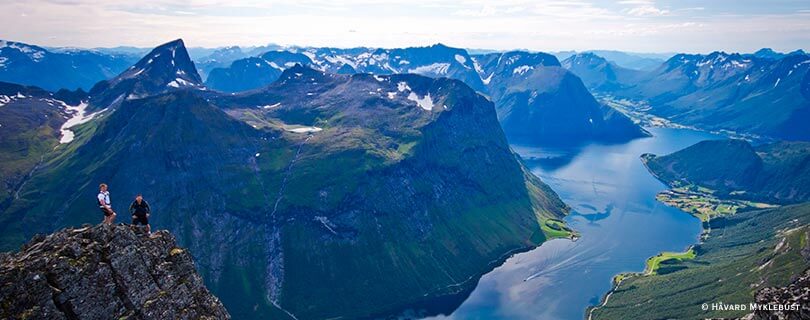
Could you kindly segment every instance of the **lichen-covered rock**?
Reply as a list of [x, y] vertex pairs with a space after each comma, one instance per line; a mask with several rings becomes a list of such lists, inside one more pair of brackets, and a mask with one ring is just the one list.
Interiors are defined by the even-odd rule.
[[0, 318], [5, 319], [230, 319], [229, 315], [219, 300], [208, 291], [196, 270], [190, 254], [177, 246], [174, 237], [167, 231], [156, 232], [150, 237], [137, 227], [123, 226], [85, 226], [78, 229], [68, 228], [47, 236], [36, 236], [17, 253], [0, 253]]
[[810, 269], [807, 269], [803, 274], [786, 287], [774, 287], [764, 288], [758, 291], [755, 296], [756, 303], [760, 305], [768, 305], [767, 310], [757, 310], [742, 319], [765, 319], [769, 320], [802, 319], [810, 319]]

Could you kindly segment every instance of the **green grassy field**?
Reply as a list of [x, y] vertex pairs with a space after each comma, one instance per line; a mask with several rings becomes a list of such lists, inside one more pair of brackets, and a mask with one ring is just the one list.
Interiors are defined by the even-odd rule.
[[547, 239], [560, 238], [571, 238], [577, 235], [576, 233], [568, 227], [565, 224], [562, 220], [550, 218], [542, 221], [541, 228]]
[[777, 207], [777, 205], [732, 198], [725, 196], [721, 198], [715, 195], [715, 191], [705, 187], [694, 185], [685, 185], [660, 192], [656, 196], [657, 200], [670, 206], [678, 208], [698, 218], [703, 222], [706, 222], [717, 216], [730, 215], [736, 214], [738, 211], [756, 209], [764, 209]]
[[653, 257], [649, 258], [646, 262], [645, 274], [650, 275], [658, 274], [657, 273], [662, 264], [676, 264], [683, 261], [688, 260], [694, 259], [696, 255], [695, 251], [691, 248], [685, 252], [663, 252]]

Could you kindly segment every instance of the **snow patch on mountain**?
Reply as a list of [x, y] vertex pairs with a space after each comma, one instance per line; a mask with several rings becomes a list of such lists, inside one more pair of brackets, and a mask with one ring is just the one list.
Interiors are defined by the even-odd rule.
[[405, 82], [401, 82], [397, 83], [397, 89], [399, 92], [410, 91], [411, 89], [407, 83]]
[[409, 70], [410, 73], [423, 74], [446, 74], [450, 66], [450, 63], [433, 63], [433, 64], [416, 67]]
[[194, 84], [185, 80], [181, 78], [176, 78], [176, 79], [168, 83], [167, 86], [177, 88], [190, 86], [194, 86]]
[[416, 93], [412, 92], [408, 95], [407, 99], [416, 102], [418, 106], [425, 110], [430, 111], [433, 109], [434, 103], [429, 93], [424, 96], [420, 98]]
[[463, 65], [466, 63], [466, 58], [464, 56], [457, 54], [455, 54], [454, 57], [456, 61]]
[[71, 114], [71, 117], [61, 126], [60, 131], [62, 135], [60, 139], [60, 144], [66, 144], [72, 142], [74, 139], [75, 135], [73, 131], [68, 129], [87, 122], [93, 119], [97, 115], [106, 110], [106, 109], [89, 114], [84, 114], [89, 103], [83, 102], [76, 106], [70, 106], [63, 103], [65, 102], [58, 101], [64, 106], [66, 111]]
[[355, 70], [357, 66], [356, 62], [349, 59], [344, 56], [338, 55], [326, 55], [322, 58], [330, 63], [338, 65], [348, 65], [352, 67]]
[[45, 52], [41, 50], [35, 48], [21, 43], [5, 41], [0, 39], [0, 49], [8, 47], [16, 50], [21, 52], [25, 54], [35, 62], [39, 62], [45, 56]]
[[513, 69], [513, 74], [517, 74], [522, 75], [528, 71], [534, 69], [534, 67], [533, 66], [523, 65]]
[[299, 127], [288, 129], [287, 130], [287, 131], [295, 133], [313, 133], [322, 131], [323, 129], [319, 127], [311, 126], [302, 126], [304, 127]]
[[0, 107], [1, 107], [11, 102], [19, 99], [23, 99], [27, 98], [27, 97], [19, 92], [15, 95], [8, 96], [4, 95], [0, 95]]

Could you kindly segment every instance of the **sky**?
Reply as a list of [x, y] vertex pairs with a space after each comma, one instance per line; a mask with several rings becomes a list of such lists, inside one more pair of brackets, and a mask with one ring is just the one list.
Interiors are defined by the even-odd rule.
[[639, 52], [686, 52], [703, 53], [718, 50], [733, 52], [752, 52], [765, 46], [782, 51], [810, 48], [810, 0], [721, 0], [707, 1], [685, 0], [622, 0], [618, 1], [576, 0], [572, 1], [550, 0], [449, 1], [443, 0], [283, 0], [273, 1], [251, 0], [0, 0], [0, 38], [44, 46], [93, 47], [131, 46], [150, 47], [181, 37], [189, 47], [252, 46], [271, 44], [309, 46], [354, 47], [393, 47], [422, 46], [438, 43], [456, 47], [503, 50], [518, 49], [549, 51], [606, 49]]

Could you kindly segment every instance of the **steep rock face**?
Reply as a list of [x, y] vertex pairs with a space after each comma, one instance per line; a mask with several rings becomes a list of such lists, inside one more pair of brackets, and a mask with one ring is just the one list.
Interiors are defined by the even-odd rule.
[[[475, 286], [475, 280], [511, 251], [527, 249], [547, 240], [541, 228], [545, 219], [563, 216], [567, 209], [552, 190], [527, 171], [511, 151], [500, 128], [492, 103], [462, 82], [445, 78], [434, 79], [416, 75], [335, 75], [298, 65], [286, 70], [278, 81], [262, 89], [231, 95], [187, 86], [141, 98], [124, 99], [102, 116], [82, 125], [70, 150], [39, 168], [2, 216], [1, 229], [11, 238], [100, 218], [92, 200], [99, 182], [110, 183], [114, 207], [119, 210], [137, 193], [142, 192], [153, 207], [152, 223], [169, 228], [195, 254], [207, 283], [236, 317], [257, 319], [296, 316], [300, 318], [361, 317], [390, 314], [432, 299], [462, 294]], [[160, 80], [143, 79], [147, 84]]]
[[[579, 78], [566, 69], [558, 66], [512, 64], [507, 61], [500, 67], [495, 69], [490, 91], [505, 133], [511, 141], [563, 145], [577, 144], [590, 141], [609, 142], [625, 141], [629, 139], [650, 136], [647, 132], [621, 113], [596, 101]], [[505, 73], [512, 75], [501, 77], [497, 76]]]
[[23, 246], [19, 253], [0, 253], [0, 317], [7, 319], [230, 319], [229, 315], [219, 300], [208, 292], [196, 270], [190, 254], [184, 249], [178, 248], [172, 235], [166, 231], [159, 231], [150, 237], [137, 228], [120, 225], [111, 227], [100, 225], [94, 227], [88, 226], [78, 229], [68, 228], [47, 236], [38, 236]]
[[112, 79], [99, 82], [90, 90], [90, 104], [91, 110], [105, 109], [125, 99], [135, 99], [166, 92], [188, 88], [199, 88], [203, 86], [202, 81], [194, 64], [189, 57], [186, 49], [182, 40], [178, 39], [159, 46], [154, 49], [134, 65]]

